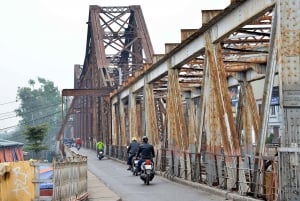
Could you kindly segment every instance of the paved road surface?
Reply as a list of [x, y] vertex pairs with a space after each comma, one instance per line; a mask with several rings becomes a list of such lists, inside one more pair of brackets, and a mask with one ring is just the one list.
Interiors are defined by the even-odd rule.
[[88, 168], [90, 172], [91, 172], [104, 182], [107, 186], [119, 196], [121, 197], [122, 201], [152, 201], [156, 200], [165, 201], [194, 201], [198, 200], [209, 201], [221, 201], [227, 199], [200, 190], [189, 186], [170, 181], [169, 180], [159, 176], [155, 176], [155, 177], [150, 183], [150, 185], [145, 185], [141, 179], [137, 176], [133, 176], [131, 172], [126, 170], [128, 166], [118, 161], [111, 159], [103, 158], [105, 159], [99, 160], [96, 157], [96, 152], [92, 150], [82, 148], [79, 151], [80, 154], [88, 156]]

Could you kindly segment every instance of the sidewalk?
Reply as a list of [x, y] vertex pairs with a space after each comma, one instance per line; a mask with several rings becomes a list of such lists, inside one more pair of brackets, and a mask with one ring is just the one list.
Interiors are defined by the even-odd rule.
[[121, 201], [122, 199], [115, 193], [111, 190], [99, 179], [93, 174], [92, 173], [88, 171], [88, 200], [91, 201]]

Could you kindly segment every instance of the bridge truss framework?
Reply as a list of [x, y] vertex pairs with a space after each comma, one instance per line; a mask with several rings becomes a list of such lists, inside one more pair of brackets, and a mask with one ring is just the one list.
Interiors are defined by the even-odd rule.
[[[144, 18], [140, 6], [112, 7], [91, 6], [89, 13], [86, 53], [83, 65], [75, 65], [74, 82], [74, 90], [63, 90], [62, 96], [74, 96], [66, 114], [57, 141], [63, 137], [68, 120], [73, 119], [74, 135], [82, 138], [85, 146], [93, 149], [97, 140], [103, 140], [107, 147], [107, 153], [120, 158], [125, 157], [125, 148], [132, 136], [141, 137], [146, 134], [157, 151], [156, 163], [157, 169], [167, 174], [237, 192], [242, 195], [250, 195], [254, 197], [263, 197], [269, 200], [298, 200], [300, 176], [299, 162], [300, 128], [300, 0], [232, 0], [230, 5], [223, 10], [210, 10], [202, 11], [202, 28], [181, 30], [181, 44], [165, 44], [165, 54], [161, 55], [154, 54]], [[265, 142], [269, 132], [268, 127], [273, 86], [279, 87], [280, 141], [276, 156], [267, 154]], [[257, 90], [253, 85], [259, 80], [261, 84], [261, 107], [257, 106]], [[271, 170], [266, 169], [266, 159], [273, 161]], [[235, 112], [233, 109], [233, 98], [239, 102]]]

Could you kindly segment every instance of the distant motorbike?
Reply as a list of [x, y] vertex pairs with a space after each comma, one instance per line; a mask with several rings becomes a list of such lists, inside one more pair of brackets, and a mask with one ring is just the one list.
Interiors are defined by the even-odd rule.
[[147, 159], [141, 164], [141, 172], [140, 177], [144, 182], [144, 184], [149, 185], [149, 182], [153, 180], [155, 173], [154, 168], [154, 164], [151, 160]]
[[98, 150], [97, 152], [97, 156], [100, 161], [103, 157], [104, 159], [104, 151], [102, 150]]
[[78, 151], [80, 151], [78, 150], [82, 147], [81, 146], [80, 144], [76, 144], [76, 147]]
[[132, 161], [132, 165], [131, 170], [134, 176], [137, 176], [138, 174], [137, 168], [139, 159], [137, 157], [133, 157]]

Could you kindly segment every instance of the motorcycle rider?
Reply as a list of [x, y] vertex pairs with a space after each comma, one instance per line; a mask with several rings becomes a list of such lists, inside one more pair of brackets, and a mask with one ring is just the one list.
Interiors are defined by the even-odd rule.
[[80, 138], [76, 138], [75, 141], [76, 147], [78, 150], [82, 147], [81, 146], [82, 143]]
[[99, 141], [96, 143], [97, 155], [100, 150], [104, 151], [104, 143], [101, 141]]
[[143, 136], [142, 140], [143, 142], [139, 146], [138, 153], [137, 151], [136, 157], [140, 156], [140, 159], [138, 163], [137, 171], [140, 172], [141, 172], [141, 165], [146, 159], [150, 159], [154, 164], [153, 159], [155, 157], [154, 146], [148, 143], [148, 138], [147, 136]]
[[132, 164], [132, 160], [135, 155], [136, 157], [136, 154], [139, 148], [139, 144], [136, 139], [136, 137], [132, 137], [132, 141], [129, 145], [127, 149], [127, 154], [129, 154], [128, 160], [127, 163], [129, 166], [127, 170], [131, 170]]

